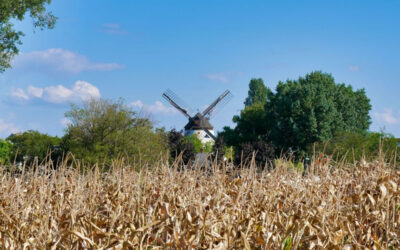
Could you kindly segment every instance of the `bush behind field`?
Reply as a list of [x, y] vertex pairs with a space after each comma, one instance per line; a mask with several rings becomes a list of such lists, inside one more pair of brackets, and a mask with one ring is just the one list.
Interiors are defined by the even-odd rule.
[[389, 159], [394, 159], [399, 162], [400, 158], [398, 152], [399, 151], [398, 140], [391, 135], [383, 132], [378, 133], [376, 132], [363, 133], [347, 132], [342, 131], [336, 134], [334, 138], [324, 143], [316, 143], [313, 147], [309, 147], [309, 151], [312, 156], [313, 152], [322, 153], [330, 156], [337, 160], [341, 161], [342, 160], [346, 162], [358, 162], [363, 159], [369, 161], [379, 156], [385, 156]]
[[272, 171], [261, 171], [252, 165], [238, 170], [231, 165], [212, 165], [207, 173], [196, 168], [178, 171], [180, 162], [171, 165], [165, 160], [158, 161], [152, 168], [141, 167], [139, 172], [122, 161], [114, 162], [109, 172], [101, 172], [97, 167], [88, 168], [84, 176], [78, 161], [73, 168], [66, 164], [57, 170], [46, 169], [42, 174], [31, 169], [17, 177], [0, 168], [0, 236], [0, 248], [129, 248], [133, 249], [147, 247], [235, 249], [278, 248], [291, 249], [319, 247], [324, 249], [347, 248], [374, 248], [395, 249], [400, 247], [400, 171], [383, 161], [373, 161], [357, 165], [339, 165], [329, 160], [317, 160], [310, 164], [308, 175], [304, 176], [293, 168], [291, 163], [281, 159]]

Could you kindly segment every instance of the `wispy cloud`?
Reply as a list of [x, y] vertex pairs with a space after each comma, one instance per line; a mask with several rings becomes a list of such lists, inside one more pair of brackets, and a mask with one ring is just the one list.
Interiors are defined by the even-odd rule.
[[0, 119], [0, 135], [3, 137], [5, 137], [11, 134], [11, 133], [15, 133], [19, 131], [19, 129], [12, 123], [8, 122], [3, 119]]
[[385, 108], [383, 112], [375, 112], [374, 115], [375, 119], [379, 122], [381, 122], [390, 125], [398, 124], [400, 121], [400, 117], [396, 117], [394, 113], [393, 115], [393, 110], [389, 108]]
[[58, 48], [52, 48], [47, 50], [30, 52], [31, 53], [22, 53], [17, 56], [13, 63], [13, 67], [18, 70], [18, 69], [29, 70], [38, 70], [48, 72], [48, 71], [68, 73], [73, 74], [77, 74], [84, 71], [110, 71], [124, 68], [124, 66], [116, 63], [112, 63], [92, 62], [85, 56], [75, 52]]
[[118, 23], [106, 23], [101, 25], [101, 31], [109, 34], [120, 35], [124, 35], [130, 33], [126, 30], [122, 29], [120, 24]]
[[50, 86], [42, 88], [33, 86], [29, 86], [28, 88], [24, 89], [19, 88], [11, 90], [10, 95], [11, 99], [19, 103], [28, 103], [39, 100], [50, 103], [59, 104], [71, 102], [76, 102], [86, 100], [92, 98], [99, 99], [101, 96], [99, 89], [93, 85], [85, 81], [76, 81], [71, 88], [65, 87], [61, 85]]
[[205, 74], [204, 77], [205, 78], [209, 80], [218, 81], [224, 83], [226, 83], [230, 81], [230, 80], [227, 73], [222, 73], [222, 72], [220, 73], [215, 73]]
[[130, 104], [132, 107], [142, 112], [151, 114], [174, 115], [178, 113], [178, 111], [174, 108], [165, 106], [162, 102], [158, 101], [157, 101], [153, 104], [147, 105], [149, 104], [145, 104], [140, 100], [138, 100], [131, 103]]
[[354, 72], [358, 72], [360, 69], [360, 67], [356, 65], [350, 65], [349, 68], [350, 71]]

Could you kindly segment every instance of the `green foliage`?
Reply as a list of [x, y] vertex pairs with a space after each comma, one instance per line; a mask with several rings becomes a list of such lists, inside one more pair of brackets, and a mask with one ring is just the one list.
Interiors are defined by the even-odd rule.
[[192, 144], [196, 153], [198, 153], [203, 149], [203, 145], [200, 139], [194, 134], [191, 135], [183, 137], [183, 141], [184, 143], [188, 143]]
[[217, 136], [223, 138], [225, 144], [219, 148], [230, 146], [230, 150], [227, 157], [229, 159], [233, 159], [238, 164], [245, 159], [250, 160], [253, 155], [253, 152], [257, 152], [255, 156], [256, 163], [263, 166], [274, 157], [275, 149], [274, 145], [269, 139], [269, 132], [268, 120], [266, 119], [267, 113], [265, 110], [265, 105], [269, 99], [271, 99], [272, 92], [266, 87], [261, 79], [252, 79], [249, 84], [249, 91], [245, 103], [245, 108], [241, 110], [240, 115], [233, 117], [233, 121], [236, 123], [236, 127], [232, 129], [228, 127], [224, 127], [223, 131]]
[[272, 167], [273, 160], [275, 157], [275, 147], [272, 142], [267, 142], [260, 140], [255, 141], [251, 141], [245, 142], [235, 147], [236, 152], [240, 152], [239, 154], [235, 154], [235, 163], [238, 165], [242, 163], [250, 161], [254, 155], [254, 160], [257, 165], [263, 168], [266, 165]]
[[203, 149], [205, 153], [212, 153], [213, 151], [213, 147], [214, 143], [210, 142], [206, 142], [203, 146]]
[[240, 142], [255, 141], [264, 139], [268, 132], [268, 128], [266, 125], [266, 114], [264, 104], [258, 103], [251, 106], [247, 106], [240, 112], [240, 116], [236, 116], [232, 119], [237, 125], [235, 129], [234, 128], [235, 132], [233, 136], [235, 139], [233, 140], [239, 140]]
[[66, 116], [71, 122], [66, 131], [67, 132], [64, 138], [64, 146], [78, 158], [93, 163], [100, 162], [109, 163], [115, 158], [120, 156], [131, 161], [151, 162], [158, 159], [160, 155], [166, 152], [166, 137], [162, 131], [154, 132], [151, 122], [147, 119], [140, 118], [128, 107], [123, 103], [125, 102], [121, 99], [116, 102], [102, 99], [98, 100], [93, 99], [86, 102], [81, 106], [72, 105], [71, 110], [66, 113]]
[[0, 3], [0, 72], [3, 72], [7, 68], [11, 67], [10, 63], [13, 57], [18, 54], [19, 51], [17, 46], [22, 44], [20, 39], [24, 34], [20, 31], [16, 31], [11, 20], [23, 20], [28, 12], [33, 21], [35, 27], [43, 28], [53, 28], [57, 18], [51, 14], [53, 13], [46, 11], [47, 5], [51, 3], [51, 0], [1, 0]]
[[332, 76], [329, 74], [318, 72], [314, 72], [303, 78], [300, 77], [297, 81], [288, 81], [285, 83], [280, 82], [277, 87], [277, 91], [272, 100], [266, 104], [266, 110], [268, 110], [267, 118], [273, 122], [272, 131], [273, 139], [277, 145], [285, 149], [292, 147], [303, 151], [309, 145], [315, 142], [325, 141], [331, 139], [339, 131], [354, 131], [352, 132], [366, 131], [370, 124], [369, 110], [371, 106], [364, 90], [353, 91], [351, 86], [346, 86], [343, 84], [336, 84]]
[[18, 162], [27, 162], [28, 164], [32, 163], [35, 159], [36, 156], [39, 164], [42, 161], [51, 154], [53, 161], [57, 161], [60, 156], [59, 151], [55, 152], [56, 148], [60, 143], [60, 138], [41, 133], [33, 130], [29, 130], [21, 134], [14, 134], [7, 138], [7, 142], [8, 141], [12, 143], [12, 147], [10, 153], [10, 159], [13, 160], [15, 159]]
[[[338, 132], [334, 138], [324, 143], [317, 143], [314, 148], [308, 148], [311, 153], [314, 149], [317, 153], [321, 152], [332, 156], [338, 160], [344, 160], [347, 162], [359, 161], [364, 158], [368, 161], [372, 160], [375, 157], [379, 156], [380, 152], [390, 158], [394, 156], [398, 150], [398, 140], [389, 134], [372, 132], [368, 133], [342, 132]], [[400, 160], [399, 156], [397, 154], [397, 160]]]
[[267, 96], [267, 92], [269, 91], [265, 86], [263, 81], [261, 78], [255, 79], [257, 78], [252, 78], [249, 84], [249, 87], [248, 96], [245, 101], [245, 103], [244, 101], [245, 106], [251, 106], [255, 104], [264, 104], [266, 100]]
[[225, 147], [225, 152], [224, 156], [225, 156], [227, 160], [233, 161], [235, 154], [234, 148], [231, 146], [229, 147]]
[[226, 153], [226, 149], [227, 147], [223, 137], [218, 135], [216, 139], [212, 149], [213, 149], [214, 155], [216, 156], [218, 161], [224, 160], [224, 157]]
[[[334, 78], [329, 74], [316, 71], [298, 79], [278, 83], [275, 94], [266, 87], [264, 103], [248, 101], [253, 100], [255, 84], [249, 83], [249, 96], [246, 100], [246, 105], [239, 115], [232, 118], [236, 125], [235, 129], [225, 128], [222, 134], [228, 145], [238, 147], [241, 143], [260, 141], [271, 142], [279, 149], [277, 153], [294, 150], [297, 156], [303, 155], [308, 146], [316, 142], [327, 141], [340, 131], [365, 132], [371, 123], [369, 113], [371, 106], [363, 89], [354, 91], [351, 86], [335, 83]], [[262, 81], [257, 82], [258, 89], [264, 89]]]
[[220, 134], [219, 134], [214, 144], [213, 145], [213, 151], [218, 160], [224, 160], [224, 158], [227, 160], [233, 161], [235, 153], [234, 152], [234, 148], [231, 146], [227, 146], [227, 144], [224, 139], [224, 137]]
[[11, 154], [12, 146], [11, 142], [10, 142], [6, 140], [0, 139], [0, 164], [2, 164], [2, 165], [8, 162], [9, 162]]
[[272, 139], [276, 144], [284, 149], [292, 147], [298, 150], [305, 150], [307, 146], [315, 142], [319, 142], [329, 140], [339, 131], [351, 131], [353, 132], [366, 131], [370, 124], [370, 120], [369, 111], [371, 106], [364, 90], [353, 91], [351, 86], [346, 86], [343, 84], [336, 84], [333, 77], [329, 74], [318, 72], [312, 72], [303, 78], [301, 77], [296, 81], [279, 82], [271, 102], [267, 103], [265, 108], [268, 112], [267, 119], [271, 121]]
[[291, 250], [292, 248], [292, 238], [293, 237], [289, 236], [286, 238], [285, 239], [283, 243], [282, 250]]
[[171, 160], [175, 160], [181, 153], [182, 155], [182, 159], [184, 163], [188, 163], [193, 160], [195, 159], [196, 151], [194, 145], [188, 140], [183, 136], [183, 132], [181, 131], [177, 131], [173, 128], [172, 130], [168, 132], [168, 146], [170, 153], [170, 158]]

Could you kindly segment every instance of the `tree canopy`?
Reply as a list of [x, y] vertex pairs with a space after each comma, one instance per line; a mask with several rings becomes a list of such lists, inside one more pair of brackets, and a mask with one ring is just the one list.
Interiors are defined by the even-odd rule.
[[[244, 109], [232, 120], [237, 124], [234, 129], [226, 127], [220, 135], [224, 137], [228, 145], [238, 146], [246, 142], [253, 142], [261, 140], [267, 142], [272, 142], [278, 149], [286, 151], [290, 149], [295, 151], [304, 152], [311, 143], [322, 142], [333, 138], [340, 131], [358, 132], [365, 133], [368, 129], [371, 122], [369, 112], [371, 108], [370, 101], [367, 96], [364, 89], [354, 91], [351, 86], [342, 83], [338, 84], [330, 74], [317, 71], [295, 80], [288, 80], [284, 82], [279, 82], [274, 93], [263, 85], [262, 80], [258, 80], [256, 85], [252, 79], [249, 85], [249, 95], [246, 100]], [[264, 101], [254, 102], [254, 96], [266, 96]], [[260, 89], [259, 93], [265, 93], [265, 95], [257, 94], [253, 89]]]
[[329, 74], [317, 71], [309, 74], [296, 80], [289, 80], [284, 83], [280, 81], [276, 88], [276, 92], [265, 105], [267, 124], [271, 131], [271, 138], [277, 146], [287, 150], [290, 147], [300, 150], [305, 150], [308, 145], [317, 142], [325, 141], [333, 138], [336, 133], [340, 131], [359, 132], [366, 132], [371, 124], [369, 113], [371, 108], [370, 101], [367, 97], [364, 89], [354, 91], [350, 85], [340, 84], [335, 83], [334, 78]]
[[12, 146], [11, 142], [10, 142], [6, 140], [0, 139], [0, 164], [4, 164], [8, 162], [10, 159]]
[[154, 131], [152, 124], [148, 119], [138, 117], [134, 111], [124, 103], [122, 99], [115, 102], [103, 99], [97, 100], [94, 99], [84, 102], [82, 106], [72, 105], [71, 110], [66, 113], [66, 116], [71, 122], [67, 129], [64, 138], [64, 144], [67, 151], [71, 151], [78, 159], [82, 159], [91, 162], [109, 162], [119, 156], [125, 157], [130, 160], [139, 160], [148, 162], [153, 160], [157, 160], [161, 153], [166, 152], [166, 144], [164, 136]]
[[11, 66], [11, 61], [15, 55], [19, 53], [18, 46], [22, 43], [21, 38], [24, 34], [20, 31], [15, 30], [12, 20], [17, 20], [22, 21], [28, 12], [33, 21], [34, 26], [41, 29], [54, 27], [57, 18], [50, 12], [46, 11], [47, 5], [51, 3], [51, 0], [1, 0], [0, 3], [0, 73]]
[[249, 84], [249, 87], [248, 96], [245, 101], [245, 103], [244, 101], [245, 106], [251, 106], [255, 104], [264, 104], [266, 100], [268, 91], [269, 91], [264, 84], [263, 80], [261, 78], [255, 79], [257, 78], [252, 78]]
[[46, 157], [51, 157], [52, 160], [56, 160], [60, 156], [58, 152], [54, 152], [56, 147], [60, 145], [60, 138], [41, 133], [37, 131], [33, 130], [29, 130], [21, 134], [15, 134], [8, 137], [7, 140], [12, 143], [10, 154], [10, 160], [14, 160], [14, 157], [17, 162], [27, 162], [28, 164], [32, 163], [35, 159], [36, 156], [38, 163], [42, 162]]

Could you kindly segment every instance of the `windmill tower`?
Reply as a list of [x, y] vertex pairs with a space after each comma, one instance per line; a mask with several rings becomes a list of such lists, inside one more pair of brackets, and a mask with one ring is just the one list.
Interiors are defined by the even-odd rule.
[[162, 97], [166, 99], [169, 103], [182, 113], [188, 119], [188, 123], [184, 126], [185, 135], [190, 135], [195, 134], [202, 142], [204, 144], [208, 142], [214, 142], [216, 138], [214, 132], [213, 127], [209, 121], [212, 116], [216, 114], [216, 111], [229, 101], [233, 97], [229, 90], [227, 90], [220, 95], [213, 103], [202, 112], [198, 112], [192, 116], [189, 113], [188, 108], [183, 108], [187, 105], [183, 105], [179, 97], [170, 90], [165, 91], [162, 96]]

